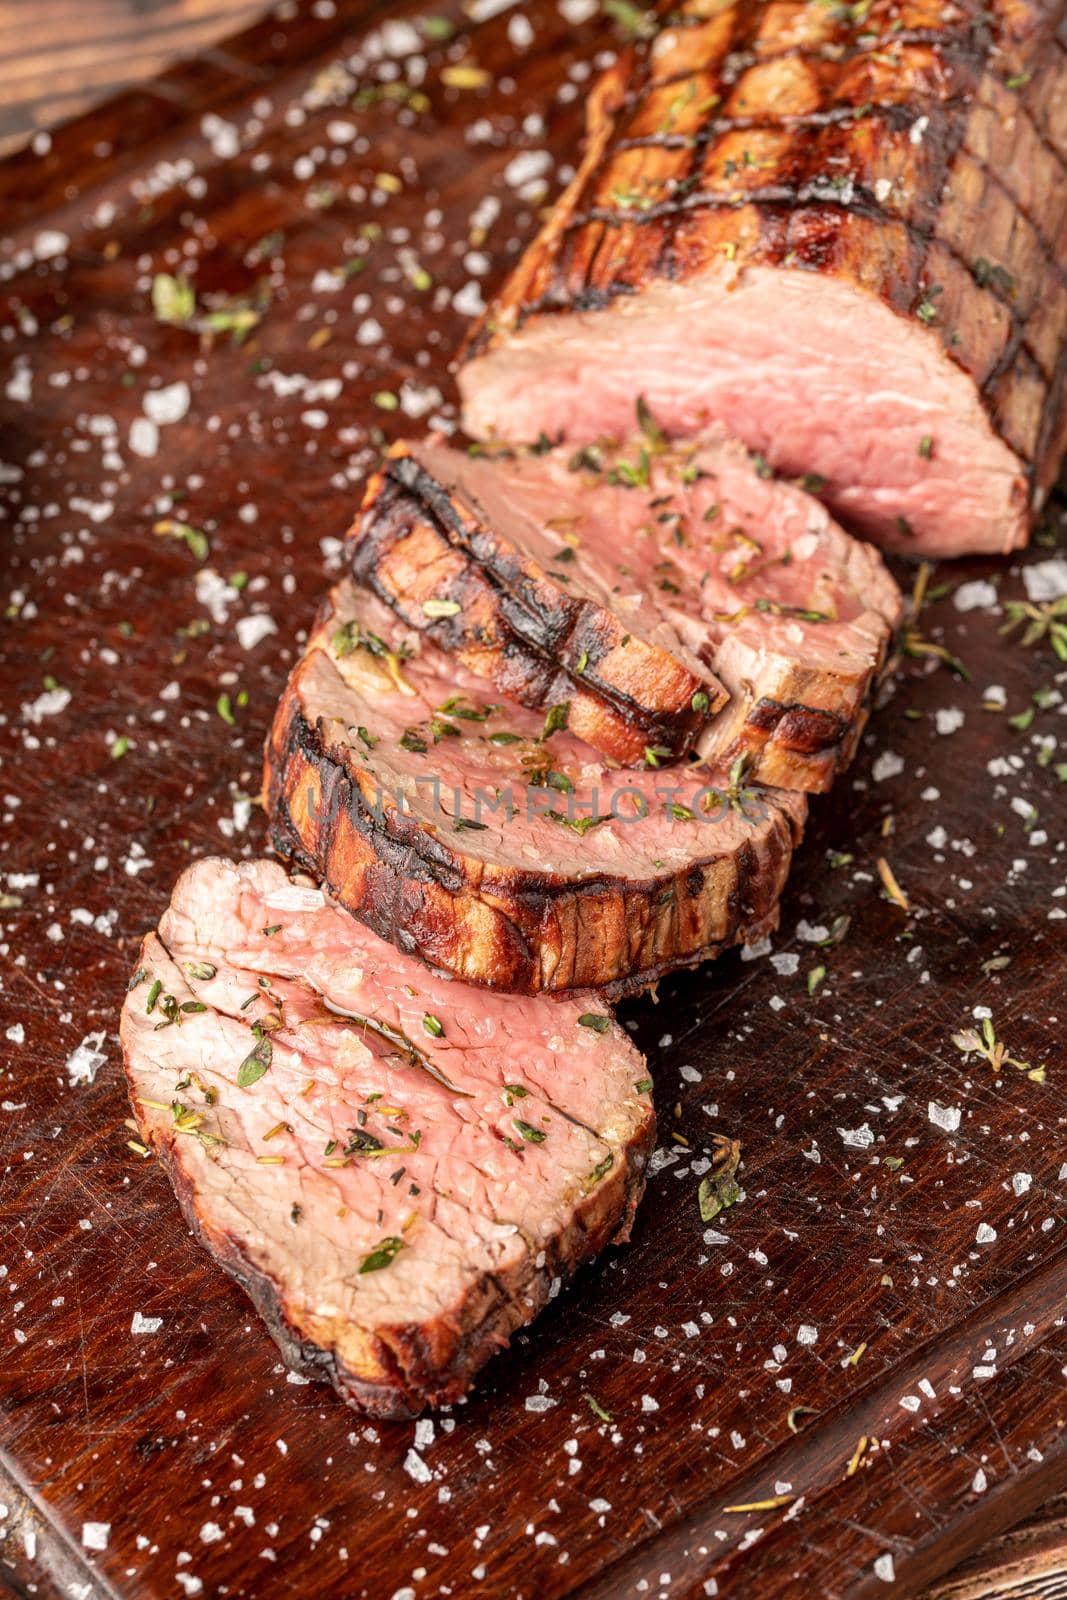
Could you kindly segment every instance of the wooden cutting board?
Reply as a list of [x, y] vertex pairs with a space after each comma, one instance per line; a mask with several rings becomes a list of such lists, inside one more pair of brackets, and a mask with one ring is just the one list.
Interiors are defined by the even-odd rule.
[[[162, 1172], [130, 1150], [115, 1023], [133, 953], [192, 855], [262, 850], [258, 752], [274, 701], [322, 590], [364, 476], [384, 438], [455, 416], [447, 359], [572, 161], [591, 64], [618, 36], [583, 0], [518, 8], [474, 0], [467, 16], [386, 6], [304, 8], [87, 116], [2, 168], [4, 598], [0, 930], [5, 960], [0, 1085], [0, 1502], [35, 1538], [53, 1594], [357, 1597], [879, 1596], [912, 1594], [1067, 1483], [1064, 1206], [1067, 905], [1061, 665], [1048, 644], [1000, 636], [1011, 603], [1063, 581], [1054, 517], [1027, 558], [940, 568], [920, 628], [967, 665], [966, 682], [926, 655], [909, 656], [851, 774], [813, 809], [773, 949], [668, 982], [624, 1013], [652, 1061], [663, 1142], [633, 1240], [591, 1269], [489, 1368], [470, 1402], [420, 1425], [368, 1426], [323, 1390], [290, 1381], [244, 1297], [189, 1239]], [[153, 315], [152, 278], [195, 261], [199, 316], [234, 295], [211, 339]], [[707, 1224], [696, 1197], [713, 1132], [741, 1140], [744, 1200]], [[1013, 1060], [993, 1063], [952, 1043], [987, 1012]], [[880, 858], [903, 886], [907, 911], [883, 893]]]

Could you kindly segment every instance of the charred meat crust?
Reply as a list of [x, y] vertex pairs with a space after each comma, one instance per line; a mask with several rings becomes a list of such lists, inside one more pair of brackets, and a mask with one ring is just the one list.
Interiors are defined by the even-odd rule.
[[[528, 580], [519, 554], [497, 539], [484, 512], [474, 513], [400, 442], [370, 485], [352, 538], [350, 561], [353, 576], [385, 604], [509, 698], [536, 709], [568, 701], [570, 730], [618, 762], [641, 767], [650, 747], [670, 759], [688, 747], [700, 723], [698, 747], [703, 756], [729, 766], [743, 757], [749, 779], [775, 787], [823, 793], [850, 761], [866, 720], [869, 701], [890, 655], [896, 590], [882, 569], [864, 573], [839, 529], [826, 560], [842, 563], [842, 583], [858, 581], [866, 604], [861, 645], [841, 651], [833, 665], [808, 663], [768, 645], [728, 671], [709, 638], [709, 666], [730, 684], [717, 698], [675, 663], [673, 673], [658, 649], [643, 651], [617, 618], [591, 601], [578, 602], [548, 579]], [[620, 688], [619, 671], [661, 707], [673, 696], [674, 714], [657, 715]], [[423, 605], [443, 602], [454, 614], [430, 618]], [[868, 601], [864, 585], [881, 577], [882, 587]], [[702, 690], [699, 715], [692, 707], [694, 685]]]
[[[585, 159], [537, 237], [469, 339], [462, 357], [471, 362], [530, 320], [546, 313], [600, 311], [660, 280], [690, 280], [726, 253], [736, 268], [769, 267], [833, 277], [880, 301], [903, 318], [919, 317], [948, 360], [973, 378], [992, 426], [1042, 494], [1053, 484], [1067, 439], [1066, 273], [1063, 264], [1067, 158], [1058, 111], [1067, 81], [1061, 6], [1054, 0], [1000, 0], [980, 13], [973, 8], [807, 8], [796, 18], [766, 0], [705, 10], [662, 0], [652, 29], [603, 74], [588, 99]], [[941, 296], [937, 316], [922, 312], [930, 294]]]
[[[141, 1136], [156, 1154], [174, 1190], [191, 1233], [250, 1297], [288, 1366], [315, 1381], [328, 1382], [345, 1402], [376, 1420], [402, 1420], [416, 1416], [425, 1406], [452, 1403], [466, 1393], [476, 1372], [509, 1342], [512, 1332], [533, 1320], [548, 1300], [553, 1279], [568, 1279], [608, 1244], [627, 1241], [644, 1188], [648, 1161], [655, 1143], [656, 1122], [651, 1107], [604, 1177], [576, 1202], [564, 1231], [545, 1243], [541, 1252], [524, 1255], [522, 1275], [511, 1274], [506, 1283], [485, 1272], [462, 1303], [432, 1325], [410, 1324], [379, 1330], [372, 1343], [372, 1366], [355, 1372], [340, 1360], [335, 1349], [323, 1347], [301, 1334], [298, 1313], [287, 1302], [281, 1285], [251, 1260], [246, 1246], [231, 1231], [213, 1228], [197, 1207], [195, 1186], [183, 1161], [176, 1136], [151, 1124], [140, 1105], [124, 1032], [123, 1040], [128, 1091]], [[152, 933], [143, 941], [140, 960], [145, 964], [156, 936]]]
[[739, 732], [719, 755], [729, 762], [743, 757], [749, 779], [777, 788], [814, 793], [826, 792], [852, 761], [879, 686], [892, 671], [896, 658], [894, 635], [887, 624], [882, 642], [880, 659], [873, 663], [862, 684], [854, 710], [849, 715], [788, 697], [792, 684], [779, 685], [779, 695], [761, 694], [756, 686], [746, 686], [742, 692], [746, 704]]
[[[349, 547], [352, 575], [399, 615], [494, 684], [503, 694], [537, 710], [567, 700], [570, 728], [594, 748], [627, 765], [641, 765], [649, 745], [674, 757], [686, 754], [704, 721], [724, 704], [727, 696], [711, 675], [697, 677], [662, 650], [632, 636], [616, 616], [590, 600], [572, 597], [504, 540], [398, 444], [381, 472], [371, 479]], [[443, 602], [460, 608], [451, 616], [428, 616], [424, 602]]]
[[442, 843], [412, 820], [372, 804], [360, 785], [373, 779], [339, 760], [307, 720], [292, 682], [285, 692], [266, 749], [264, 789], [274, 846], [281, 855], [322, 879], [332, 896], [387, 941], [466, 981], [524, 993], [600, 991], [613, 998], [642, 989], [669, 971], [701, 962], [776, 925], [778, 902], [801, 828], [773, 792], [760, 792], [771, 818], [758, 848], [747, 844], [734, 856], [732, 882], [725, 894], [715, 869], [724, 863], [715, 853], [657, 878], [637, 880], [601, 874], [578, 881], [555, 874], [515, 868], [493, 868]]

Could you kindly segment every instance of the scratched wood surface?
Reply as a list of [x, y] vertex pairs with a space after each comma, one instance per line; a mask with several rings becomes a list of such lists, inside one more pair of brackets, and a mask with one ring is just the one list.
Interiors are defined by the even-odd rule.
[[[969, 682], [913, 656], [874, 722], [855, 770], [814, 811], [772, 950], [673, 980], [625, 1011], [654, 1069], [663, 1145], [632, 1243], [598, 1263], [487, 1371], [475, 1397], [426, 1428], [365, 1425], [322, 1390], [289, 1382], [247, 1302], [188, 1238], [162, 1173], [130, 1151], [114, 1025], [132, 955], [190, 855], [263, 848], [256, 794], [261, 736], [380, 438], [453, 415], [446, 359], [571, 159], [590, 62], [613, 45], [612, 24], [575, 0], [477, 24], [442, 6], [413, 30], [398, 6], [302, 10], [103, 108], [1, 167], [4, 594], [0, 929], [5, 966], [0, 1027], [0, 1496], [41, 1557], [33, 1573], [5, 1546], [14, 1588], [121, 1595], [662, 1596], [919, 1594], [985, 1541], [1067, 1487], [1064, 1205], [1065, 802], [1060, 665], [1045, 638], [1027, 649], [999, 634], [1010, 602], [1063, 584], [1060, 517], [1022, 561], [941, 567], [920, 628], [966, 662]], [[707, 1227], [695, 1194], [712, 1131], [742, 1140], [744, 1200]], [[184, 267], [197, 288], [196, 320], [223, 311], [213, 337], [153, 315], [152, 277]], [[951, 1039], [986, 1007], [1017, 1065], [964, 1056]], [[910, 908], [886, 900], [875, 868], [889, 860]], [[167, 517], [207, 540], [154, 533]]]
[[22, 0], [0, 0], [0, 153], [16, 147], [29, 138], [46, 135], [48, 129], [130, 83], [152, 77], [178, 57], [211, 48], [218, 39], [268, 10], [261, 0], [87, 0], [35, 0], [31, 7]]

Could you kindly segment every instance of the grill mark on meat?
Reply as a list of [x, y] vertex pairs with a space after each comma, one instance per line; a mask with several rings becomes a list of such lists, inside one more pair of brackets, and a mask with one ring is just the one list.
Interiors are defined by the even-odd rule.
[[[927, 113], [932, 108], [970, 106], [965, 94], [933, 99], [916, 98], [908, 102], [892, 101], [871, 101], [862, 105], [846, 104], [804, 113], [757, 113], [715, 117], [708, 127], [712, 137], [729, 132], [819, 129], [843, 126], [846, 131], [874, 117], [882, 119], [892, 132], [904, 132], [914, 123], [916, 112]], [[682, 150], [694, 148], [695, 136], [656, 132], [650, 134], [621, 137], [613, 147], [620, 152], [644, 149]], [[1010, 187], [1013, 170], [1002, 171], [984, 161], [968, 144], [964, 146], [980, 163], [985, 174], [1009, 193], [1043, 239], [1057, 269], [1060, 264], [1054, 253], [1054, 244], [1042, 234], [1042, 220], [1027, 213]], [[1044, 151], [1063, 172], [1067, 172], [1067, 156], [1056, 148], [1025, 107], [1020, 106], [1018, 113]]]
[[[904, 132], [914, 121], [916, 107], [941, 106], [952, 102], [942, 100], [902, 103], [898, 101], [872, 102], [862, 107], [849, 104], [802, 113], [759, 113], [718, 116], [706, 125], [709, 139], [728, 132], [820, 129], [845, 125], [849, 128], [860, 122], [868, 122], [872, 115], [882, 118], [896, 131]], [[666, 133], [619, 138], [614, 148], [619, 152], [637, 149], [690, 149], [695, 147], [695, 137]]]
[[[671, 826], [696, 829], [689, 857], [676, 866], [641, 867], [643, 847], [621, 828], [629, 847], [627, 871], [597, 869], [586, 840], [581, 846], [566, 829], [541, 821], [536, 853], [565, 865], [526, 866], [519, 846], [529, 824], [518, 823], [514, 847], [505, 833], [499, 861], [477, 853], [478, 832], [457, 834], [450, 848], [416, 816], [371, 804], [378, 779], [344, 748], [328, 744], [322, 717], [305, 698], [333, 692], [316, 686], [331, 629], [328, 615], [313, 638], [282, 699], [265, 755], [265, 799], [278, 853], [324, 880], [332, 895], [383, 938], [468, 981], [529, 993], [598, 989], [612, 995], [634, 992], [675, 967], [697, 964], [773, 922], [793, 845], [800, 839], [804, 808], [801, 797], [759, 789], [766, 816], [750, 825], [664, 822], [664, 846], [672, 846]], [[757, 840], [762, 873], [741, 921], [732, 912], [733, 901], [723, 905], [716, 883]], [[716, 780], [702, 769], [666, 769], [646, 783], [667, 780], [681, 795]], [[714, 867], [699, 901], [685, 894], [695, 868]], [[466, 763], [449, 739], [448, 761]], [[688, 906], [684, 919], [676, 919], [675, 901]], [[405, 664], [409, 676], [418, 671], [418, 659]]]
[[[742, 53], [744, 45], [750, 42], [758, 21], [757, 8], [736, 6], [731, 10], [728, 34], [720, 57], [724, 61]], [[711, 116], [705, 118], [693, 141], [688, 168], [680, 184], [679, 193], [686, 195], [699, 182], [705, 156], [714, 135], [714, 120]], [[678, 278], [681, 268], [681, 261], [677, 253], [673, 227], [665, 231], [655, 271], [673, 279]]]
[[[401, 454], [370, 487], [352, 560], [353, 572], [400, 615], [510, 697], [537, 708], [568, 692], [556, 655], [585, 663], [582, 692], [570, 700], [570, 730], [617, 759], [643, 766], [649, 749], [676, 750], [679, 727], [705, 721], [697, 747], [703, 758], [729, 764], [744, 754], [750, 779], [785, 788], [825, 789], [850, 757], [865, 719], [870, 687], [886, 666], [902, 599], [877, 556], [836, 529], [821, 507], [790, 485], [761, 479], [743, 449], [714, 433], [675, 450], [642, 437], [597, 453], [600, 471], [577, 470], [570, 450], [517, 453], [473, 462], [437, 443], [412, 447], [419, 463]], [[633, 660], [632, 616], [639, 616], [648, 638], [699, 655], [726, 687], [720, 700], [703, 697], [699, 718], [691, 702], [696, 681], [681, 677], [683, 719], [665, 722], [658, 743], [650, 713], [640, 720], [602, 692], [601, 642], [631, 641], [611, 670], [662, 705], [679, 677], [656, 658]], [[516, 607], [499, 585], [508, 578], [523, 585], [531, 551], [536, 559], [536, 604], [545, 620], [535, 642], [544, 649], [545, 667], [529, 672], [528, 657], [508, 649], [508, 623]], [[401, 530], [416, 522], [417, 534], [393, 562], [393, 465], [418, 489], [418, 503], [400, 521]], [[590, 631], [568, 631], [567, 610], [580, 596], [555, 575], [558, 555], [571, 557], [559, 570], [608, 611]], [[492, 584], [483, 580], [473, 554], [457, 579], [459, 556], [427, 523], [428, 508], [460, 527], [465, 550], [488, 555]], [[648, 483], [623, 488], [617, 474], [644, 449]], [[455, 616], [431, 623], [421, 612], [426, 595], [460, 608]], [[771, 701], [795, 706], [796, 714], [775, 725], [751, 710]], [[833, 713], [854, 736], [825, 737], [825, 713]], [[469, 533], [469, 506], [479, 506], [479, 530]], [[797, 713], [806, 706], [814, 719], [801, 731]], [[641, 595], [641, 612], [630, 614], [631, 592]], [[745, 564], [756, 549], [753, 577]]]
[[[507, 696], [535, 709], [568, 702], [570, 727], [595, 748], [624, 763], [642, 765], [649, 746], [683, 756], [706, 719], [725, 703], [726, 693], [710, 671], [696, 660], [684, 665], [668, 649], [648, 641], [594, 597], [573, 593], [535, 557], [510, 540], [507, 529], [494, 523], [462, 480], [464, 462], [457, 454], [446, 458], [458, 484], [450, 490], [424, 467], [410, 447], [400, 442], [383, 470], [371, 479], [349, 546], [352, 574], [407, 622], [450, 651]], [[443, 602], [454, 609], [454, 615], [429, 616], [425, 607]]]
[[[990, 17], [975, 5], [934, 20], [916, 9], [894, 14], [905, 26], [891, 33], [881, 6], [863, 20], [776, 12], [765, 0], [743, 7], [755, 47], [735, 50], [740, 22], [734, 13], [681, 17], [660, 5], [652, 37], [633, 46], [606, 74], [589, 98], [589, 121], [600, 152], [558, 204], [555, 215], [467, 345], [474, 368], [461, 375], [470, 426], [482, 428], [470, 405], [480, 356], [507, 348], [510, 334], [572, 307], [574, 290], [594, 287], [613, 302], [661, 283], [687, 281], [711, 269], [725, 242], [738, 280], [747, 268], [803, 270], [857, 291], [910, 319], [949, 273], [953, 317], [921, 316], [940, 357], [974, 382], [988, 421], [989, 478], [999, 498], [982, 541], [994, 540], [992, 517], [1000, 515], [1009, 545], [1020, 536], [1019, 499], [1002, 462], [994, 472], [995, 440], [1014, 453], [1039, 505], [1058, 468], [1058, 441], [1065, 436], [1063, 359], [1065, 273], [1062, 252], [1066, 143], [1057, 134], [1056, 107], [1067, 71], [1062, 42], [1054, 37], [1058, 7], [1035, 0], [999, 1]], [[718, 194], [707, 165], [739, 151], [749, 135], [778, 169], [771, 177]], [[654, 118], [672, 94], [706, 94], [709, 81], [718, 96], [701, 122]], [[1045, 168], [1033, 186], [1016, 180], [1010, 151], [1026, 151]], [[874, 188], [879, 170], [903, 181], [903, 217]], [[984, 193], [995, 207], [997, 244], [990, 251], [977, 227]], [[847, 196], [830, 194], [824, 180], [840, 157], [853, 186]], [[640, 203], [617, 208], [610, 195], [632, 173], [641, 192]], [[1010, 289], [997, 273], [973, 277], [988, 254], [1016, 280]], [[891, 543], [893, 522], [871, 502], [870, 526], [878, 516]], [[955, 191], [974, 196], [958, 216]], [[980, 453], [987, 435], [969, 420]], [[928, 549], [939, 538], [931, 512]], [[847, 503], [861, 508], [862, 482]]]
[[[910, 197], [930, 214], [925, 219], [886, 207], [863, 180], [848, 179], [853, 198], [843, 200], [825, 171], [827, 160], [834, 158], [832, 149], [820, 157], [821, 173], [805, 182], [773, 183], [716, 194], [705, 189], [694, 195], [680, 188], [664, 200], [632, 212], [598, 205], [569, 217], [564, 232], [575, 233], [594, 222], [613, 227], [646, 227], [667, 220], [682, 220], [676, 214], [707, 210], [730, 210], [741, 204], [767, 205], [793, 212], [814, 203], [861, 216], [874, 222], [897, 223], [904, 227], [917, 245], [927, 246], [936, 240], [972, 277], [978, 258], [962, 251], [938, 232], [943, 200], [919, 194]], [[1043, 266], [1061, 283], [1067, 284], [1067, 267], [1059, 258], [1057, 241], [1049, 237], [1042, 220], [1031, 213], [1005, 175], [966, 145], [959, 148], [982, 174], [1008, 200], [1039, 242]], [[857, 120], [856, 107], [843, 107], [836, 113], [826, 111], [773, 123], [747, 119], [747, 125], [764, 129], [786, 126], [808, 127], [816, 117], [822, 127], [845, 125], [841, 132], [877, 128], [877, 117], [869, 115]], [[1001, 302], [1014, 321], [1024, 321], [1033, 308], [1033, 296], [1020, 307], [1014, 294], [1008, 293], [995, 274], [982, 286]], [[618, 143], [618, 150], [670, 147], [651, 138]], [[908, 123], [915, 123], [915, 104], [895, 108]], [[716, 132], [740, 125], [741, 119], [718, 119]], [[970, 102], [960, 100], [954, 108], [961, 115], [970, 110]], [[526, 317], [546, 306], [535, 304], [524, 309]]]
[[[773, 208], [779, 216], [810, 211], [816, 203], [824, 214], [856, 215], [870, 221], [897, 221], [917, 244], [938, 244], [972, 279], [976, 263], [936, 234], [934, 226], [915, 223], [886, 211], [863, 185], [854, 185], [853, 198], [846, 202], [831, 191], [823, 192], [816, 182], [807, 191], [796, 192], [784, 185], [768, 185], [739, 196], [715, 197], [707, 193], [669, 202], [636, 216], [594, 208], [568, 225], [568, 230], [580, 231], [595, 221], [609, 228], [642, 227], [677, 218], [680, 212], [734, 211], [740, 202]], [[1013, 330], [1000, 355], [978, 386], [986, 394], [1014, 359], [1021, 347], [1049, 381], [1055, 373], [1033, 348], [1027, 336], [1027, 323], [1032, 307], [1022, 308], [995, 278], [980, 287], [1004, 308]], [[569, 308], [574, 304], [560, 300], [553, 290], [542, 300], [525, 308], [520, 323], [541, 312]], [[1052, 247], [1041, 239], [1046, 266], [1067, 286], [1067, 274], [1052, 255]], [[618, 295], [639, 292], [634, 286], [615, 282], [602, 292], [607, 302]], [[921, 289], [913, 289], [909, 310], [924, 299]], [[826, 238], [821, 239], [819, 249], [828, 249]], [[1026, 222], [1030, 220], [1019, 206], [1019, 212]], [[671, 247], [671, 239], [664, 242], [664, 251]], [[1007, 195], [1011, 192], [998, 183]]]

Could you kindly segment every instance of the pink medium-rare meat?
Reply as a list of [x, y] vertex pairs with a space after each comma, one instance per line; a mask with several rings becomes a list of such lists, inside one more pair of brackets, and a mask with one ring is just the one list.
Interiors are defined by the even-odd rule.
[[[692, 741], [704, 759], [728, 766], [743, 757], [749, 778], [788, 789], [824, 790], [851, 757], [902, 612], [900, 593], [877, 551], [843, 533], [820, 504], [795, 486], [774, 479], [764, 463], [721, 434], [670, 445], [642, 409], [643, 432], [623, 445], [469, 455], [435, 441], [399, 445], [369, 494], [351, 548], [352, 571], [411, 625], [420, 629], [503, 693], [534, 707], [569, 698], [569, 728], [612, 759], [661, 765]], [[629, 674], [625, 697], [605, 683], [604, 651], [616, 684]], [[660, 691], [679, 685], [683, 693], [669, 710]]]
[[420, 628], [506, 695], [536, 709], [568, 700], [570, 729], [601, 752], [625, 764], [641, 763], [650, 749], [663, 760], [684, 754], [710, 713], [725, 703], [726, 693], [706, 665], [636, 585], [620, 605], [594, 563], [584, 562], [567, 529], [573, 518], [570, 501], [553, 502], [557, 485], [549, 471], [543, 484], [510, 474], [507, 465], [421, 442], [395, 445], [381, 472], [371, 479], [349, 548], [353, 574], [412, 625]]
[[815, 474], [832, 509], [875, 540], [914, 556], [1009, 550], [1025, 542], [1029, 514], [1054, 482], [1067, 437], [1067, 73], [1062, 0], [997, 0], [985, 9], [939, 0], [881, 0], [855, 7], [773, 0], [736, 0], [710, 9], [700, 0], [665, 0], [648, 35], [623, 51], [589, 98], [586, 154], [579, 170], [483, 321], [460, 374], [466, 428], [477, 438], [586, 440], [627, 431], [639, 393], [671, 434], [692, 433], [717, 420], [786, 475]]
[[124, 1007], [121, 1030], [130, 1095], [142, 1139], [160, 1158], [198, 1238], [248, 1291], [291, 1366], [332, 1383], [345, 1400], [377, 1417], [398, 1417], [460, 1397], [486, 1360], [545, 1304], [555, 1279], [566, 1278], [608, 1242], [627, 1237], [655, 1133], [644, 1060], [603, 1006], [498, 996], [444, 979], [383, 942], [308, 884], [293, 884], [276, 862], [206, 860], [185, 871], [157, 931], [146, 937]]
[[392, 943], [465, 980], [522, 992], [638, 989], [674, 967], [696, 963], [775, 924], [779, 897], [806, 812], [803, 795], [746, 786], [744, 774], [689, 764], [619, 772], [568, 731], [566, 701], [544, 714], [486, 699], [483, 681], [348, 580], [334, 591], [285, 690], [266, 748], [264, 790], [274, 843], [282, 853], [323, 880], [332, 895]]

